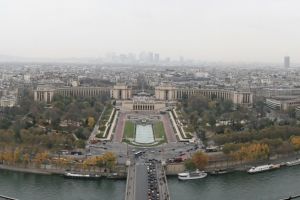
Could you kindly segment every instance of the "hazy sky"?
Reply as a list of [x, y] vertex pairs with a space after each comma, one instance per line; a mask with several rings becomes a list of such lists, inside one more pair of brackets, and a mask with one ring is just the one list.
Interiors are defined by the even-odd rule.
[[211, 61], [250, 61], [281, 62], [284, 55], [290, 55], [293, 61], [300, 62], [300, 0], [294, 0], [104, 0], [0, 0], [0, 54], [20, 56], [39, 57], [79, 57], [103, 55], [107, 52], [125, 53], [130, 52], [137, 53], [144, 50], [158, 52], [163, 56], [176, 57], [180, 55], [189, 58]]

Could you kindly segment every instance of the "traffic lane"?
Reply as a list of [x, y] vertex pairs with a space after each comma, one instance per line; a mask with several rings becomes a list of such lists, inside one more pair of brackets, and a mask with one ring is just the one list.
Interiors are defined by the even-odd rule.
[[147, 192], [148, 184], [147, 171], [147, 167], [143, 164], [136, 164], [135, 179], [135, 200], [146, 200], [148, 199]]

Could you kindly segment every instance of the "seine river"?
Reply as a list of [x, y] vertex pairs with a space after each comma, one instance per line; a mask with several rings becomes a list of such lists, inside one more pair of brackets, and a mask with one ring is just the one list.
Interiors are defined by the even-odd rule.
[[[210, 176], [202, 180], [184, 181], [178, 181], [176, 177], [172, 177], [168, 179], [168, 183], [172, 200], [233, 200], [237, 199], [246, 200], [275, 200], [292, 195], [300, 194], [300, 166], [295, 166], [274, 171], [251, 175], [241, 172], [217, 176], [216, 177]], [[65, 179], [60, 176], [53, 176], [29, 174], [17, 172], [13, 172], [0, 170], [0, 194], [17, 198], [21, 200], [102, 200], [123, 200], [125, 191], [126, 180], [117, 181], [109, 180], [92, 181]]]
[[0, 170], [0, 194], [16, 198], [20, 200], [103, 200], [108, 200], [113, 199], [120, 200], [124, 199], [124, 195], [125, 191], [126, 181], [122, 180], [121, 181], [109, 180], [105, 179], [97, 181], [76, 180], [70, 179], [66, 179], [60, 176], [39, 175], [27, 173], [14, 172], [8, 171], [4, 171]]

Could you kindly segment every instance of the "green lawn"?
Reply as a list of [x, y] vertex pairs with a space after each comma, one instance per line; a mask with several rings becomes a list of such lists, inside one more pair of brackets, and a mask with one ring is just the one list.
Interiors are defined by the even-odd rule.
[[124, 132], [124, 138], [132, 138], [132, 140], [135, 136], [135, 127], [134, 123], [130, 121], [126, 121], [125, 123]]
[[102, 121], [105, 121], [105, 123], [108, 121], [110, 116], [113, 109], [113, 107], [110, 107], [106, 108], [105, 112], [104, 112], [102, 117]]
[[165, 135], [164, 126], [162, 122], [158, 122], [154, 124], [153, 127], [154, 135], [155, 139], [161, 138], [165, 138]]
[[105, 130], [105, 125], [107, 121], [108, 121], [111, 114], [113, 110], [113, 107], [112, 106], [108, 106], [108, 109], [107, 107], [103, 114], [101, 120], [99, 124], [100, 126], [100, 130], [104, 128]]

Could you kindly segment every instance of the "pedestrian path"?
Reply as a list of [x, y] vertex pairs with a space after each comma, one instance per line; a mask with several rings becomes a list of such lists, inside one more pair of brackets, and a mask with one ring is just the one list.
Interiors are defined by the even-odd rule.
[[124, 113], [120, 113], [117, 123], [117, 124], [114, 135], [113, 140], [115, 142], [122, 142], [124, 129], [125, 123], [126, 114]]
[[168, 143], [177, 142], [176, 136], [175, 134], [169, 118], [168, 115], [162, 115], [162, 119], [164, 126], [166, 136]]

